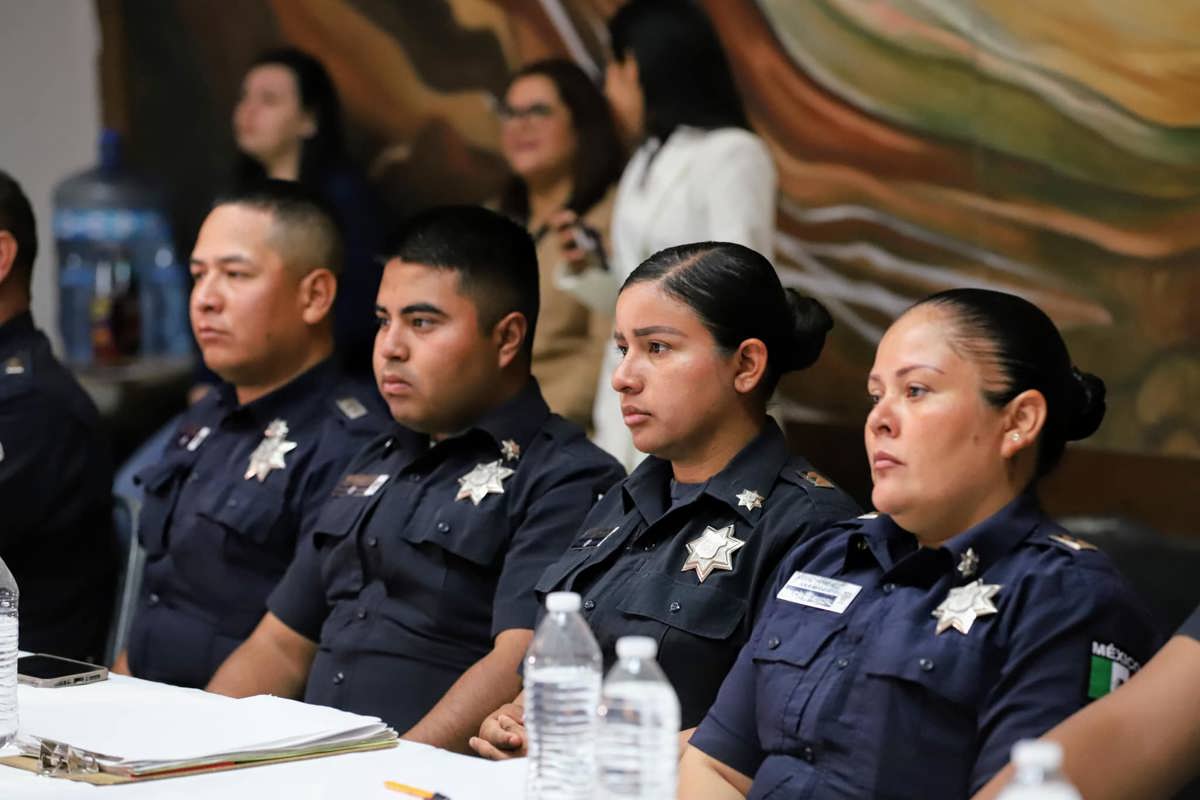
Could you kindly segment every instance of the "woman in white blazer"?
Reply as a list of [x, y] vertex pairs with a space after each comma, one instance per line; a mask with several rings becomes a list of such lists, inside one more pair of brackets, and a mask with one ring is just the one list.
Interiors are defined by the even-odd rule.
[[[725, 241], [741, 244], [772, 257], [778, 176], [767, 147], [750, 129], [725, 55], [705, 13], [688, 0], [631, 0], [608, 21], [613, 56], [606, 70], [605, 89], [623, 136], [637, 149], [621, 177], [616, 196], [611, 231], [611, 260], [607, 270], [577, 250], [568, 249], [567, 258], [575, 258], [558, 277], [558, 285], [598, 311], [611, 315], [620, 285], [643, 260], [666, 247], [698, 241]], [[632, 469], [641, 459], [621, 418], [619, 395], [611, 386], [611, 375], [621, 357], [615, 347], [606, 349], [593, 414], [596, 442]]]

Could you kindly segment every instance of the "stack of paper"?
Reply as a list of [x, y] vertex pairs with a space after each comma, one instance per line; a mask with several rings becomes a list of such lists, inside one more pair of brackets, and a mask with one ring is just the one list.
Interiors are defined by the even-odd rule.
[[26, 755], [36, 755], [43, 741], [57, 742], [94, 759], [103, 772], [128, 778], [160, 777], [204, 769], [230, 768], [255, 763], [393, 746], [398, 736], [379, 719], [269, 696], [238, 699], [130, 679], [116, 679], [86, 686], [54, 689], [19, 686], [20, 731], [18, 741]]

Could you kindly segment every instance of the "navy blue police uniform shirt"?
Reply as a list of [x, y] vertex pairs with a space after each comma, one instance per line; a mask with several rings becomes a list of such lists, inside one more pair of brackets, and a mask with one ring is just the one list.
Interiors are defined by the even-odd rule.
[[813, 469], [803, 458], [789, 456], [784, 435], [770, 418], [759, 435], [746, 445], [724, 469], [701, 485], [673, 485], [671, 463], [650, 455], [619, 488], [609, 492], [588, 516], [583, 530], [560, 560], [547, 569], [536, 586], [540, 597], [551, 591], [577, 591], [583, 599], [582, 612], [600, 644], [606, 671], [615, 660], [615, 640], [626, 635], [647, 635], [658, 641], [658, 660], [680, 699], [682, 728], [695, 727], [711, 705], [723, 679], [749, 635], [778, 563], [795, 543], [861, 511], [852, 499]]
[[915, 538], [884, 515], [850, 521], [802, 544], [784, 561], [757, 626], [690, 744], [755, 780], [748, 798], [968, 798], [1007, 763], [1013, 743], [1038, 736], [1097, 696], [1107, 693], [1148, 660], [1163, 640], [1150, 615], [1105, 555], [1071, 537], [1041, 511], [1033, 495], [1026, 493], [989, 518], [937, 548], [918, 548]]
[[356, 453], [391, 421], [375, 388], [345, 377], [329, 358], [279, 388], [245, 405], [239, 405], [232, 385], [220, 384], [187, 412], [162, 461], [144, 469], [136, 476], [146, 492], [137, 532], [146, 553], [144, 582], [127, 649], [132, 673], [140, 677], [189, 687], [203, 687], [231, 651], [249, 636], [266, 611], [266, 598], [284, 573], [344, 467]]
[[311, 543], [303, 549], [268, 603], [272, 612], [294, 631], [320, 644], [308, 678], [305, 701], [380, 717], [401, 732], [419, 721], [470, 666], [490, 652], [494, 637], [508, 629], [532, 629], [538, 611], [534, 587], [538, 575], [567, 548], [595, 499], [624, 476], [617, 462], [587, 440], [582, 430], [550, 412], [533, 379], [519, 394], [481, 417], [469, 430], [437, 442], [398, 425], [356, 457], [318, 518]]
[[36, 328], [28, 311], [0, 325], [0, 556], [16, 579], [19, 591], [19, 642], [21, 649], [92, 660], [101, 659], [113, 603], [117, 558], [112, 525], [111, 491], [113, 470], [97, 409], [67, 369], [54, 358], [47, 337]]

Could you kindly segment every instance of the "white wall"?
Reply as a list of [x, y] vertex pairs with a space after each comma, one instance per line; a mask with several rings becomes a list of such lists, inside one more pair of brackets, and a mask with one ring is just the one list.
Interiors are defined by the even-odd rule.
[[58, 345], [57, 319], [56, 268], [50, 223], [51, 195], [54, 185], [69, 174], [94, 165], [100, 121], [98, 58], [100, 43], [99, 29], [93, 0], [0, 0], [0, 168], [12, 174], [22, 185], [33, 205], [38, 222], [39, 250], [33, 285], [33, 312], [38, 323]]

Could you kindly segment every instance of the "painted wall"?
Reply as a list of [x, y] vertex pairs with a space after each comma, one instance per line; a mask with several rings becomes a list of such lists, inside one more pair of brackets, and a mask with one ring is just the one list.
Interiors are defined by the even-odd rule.
[[[983, 285], [1019, 292], [1044, 307], [1063, 329], [1080, 368], [1102, 374], [1109, 386], [1109, 416], [1092, 444], [1120, 450], [1200, 456], [1200, 134], [1200, 18], [1193, 4], [1167, 0], [1044, 0], [1036, 4], [983, 0], [704, 0], [728, 49], [754, 123], [778, 159], [782, 190], [778, 263], [786, 281], [825, 300], [839, 323], [820, 365], [787, 384], [791, 412], [810, 418], [860, 421], [865, 409], [863, 383], [877, 338], [899, 311], [924, 294], [955, 285]], [[207, 0], [124, 0], [133, 140], [145, 167], [171, 182], [185, 243], [232, 157], [227, 119], [244, 65], [265, 45], [288, 40], [316, 53], [330, 67], [355, 127], [357, 149], [396, 215], [433, 202], [485, 200], [503, 179], [492, 103], [511, 67], [550, 54], [568, 54], [595, 69], [603, 60], [603, 21], [620, 0], [247, 0], [216, 15]]]

